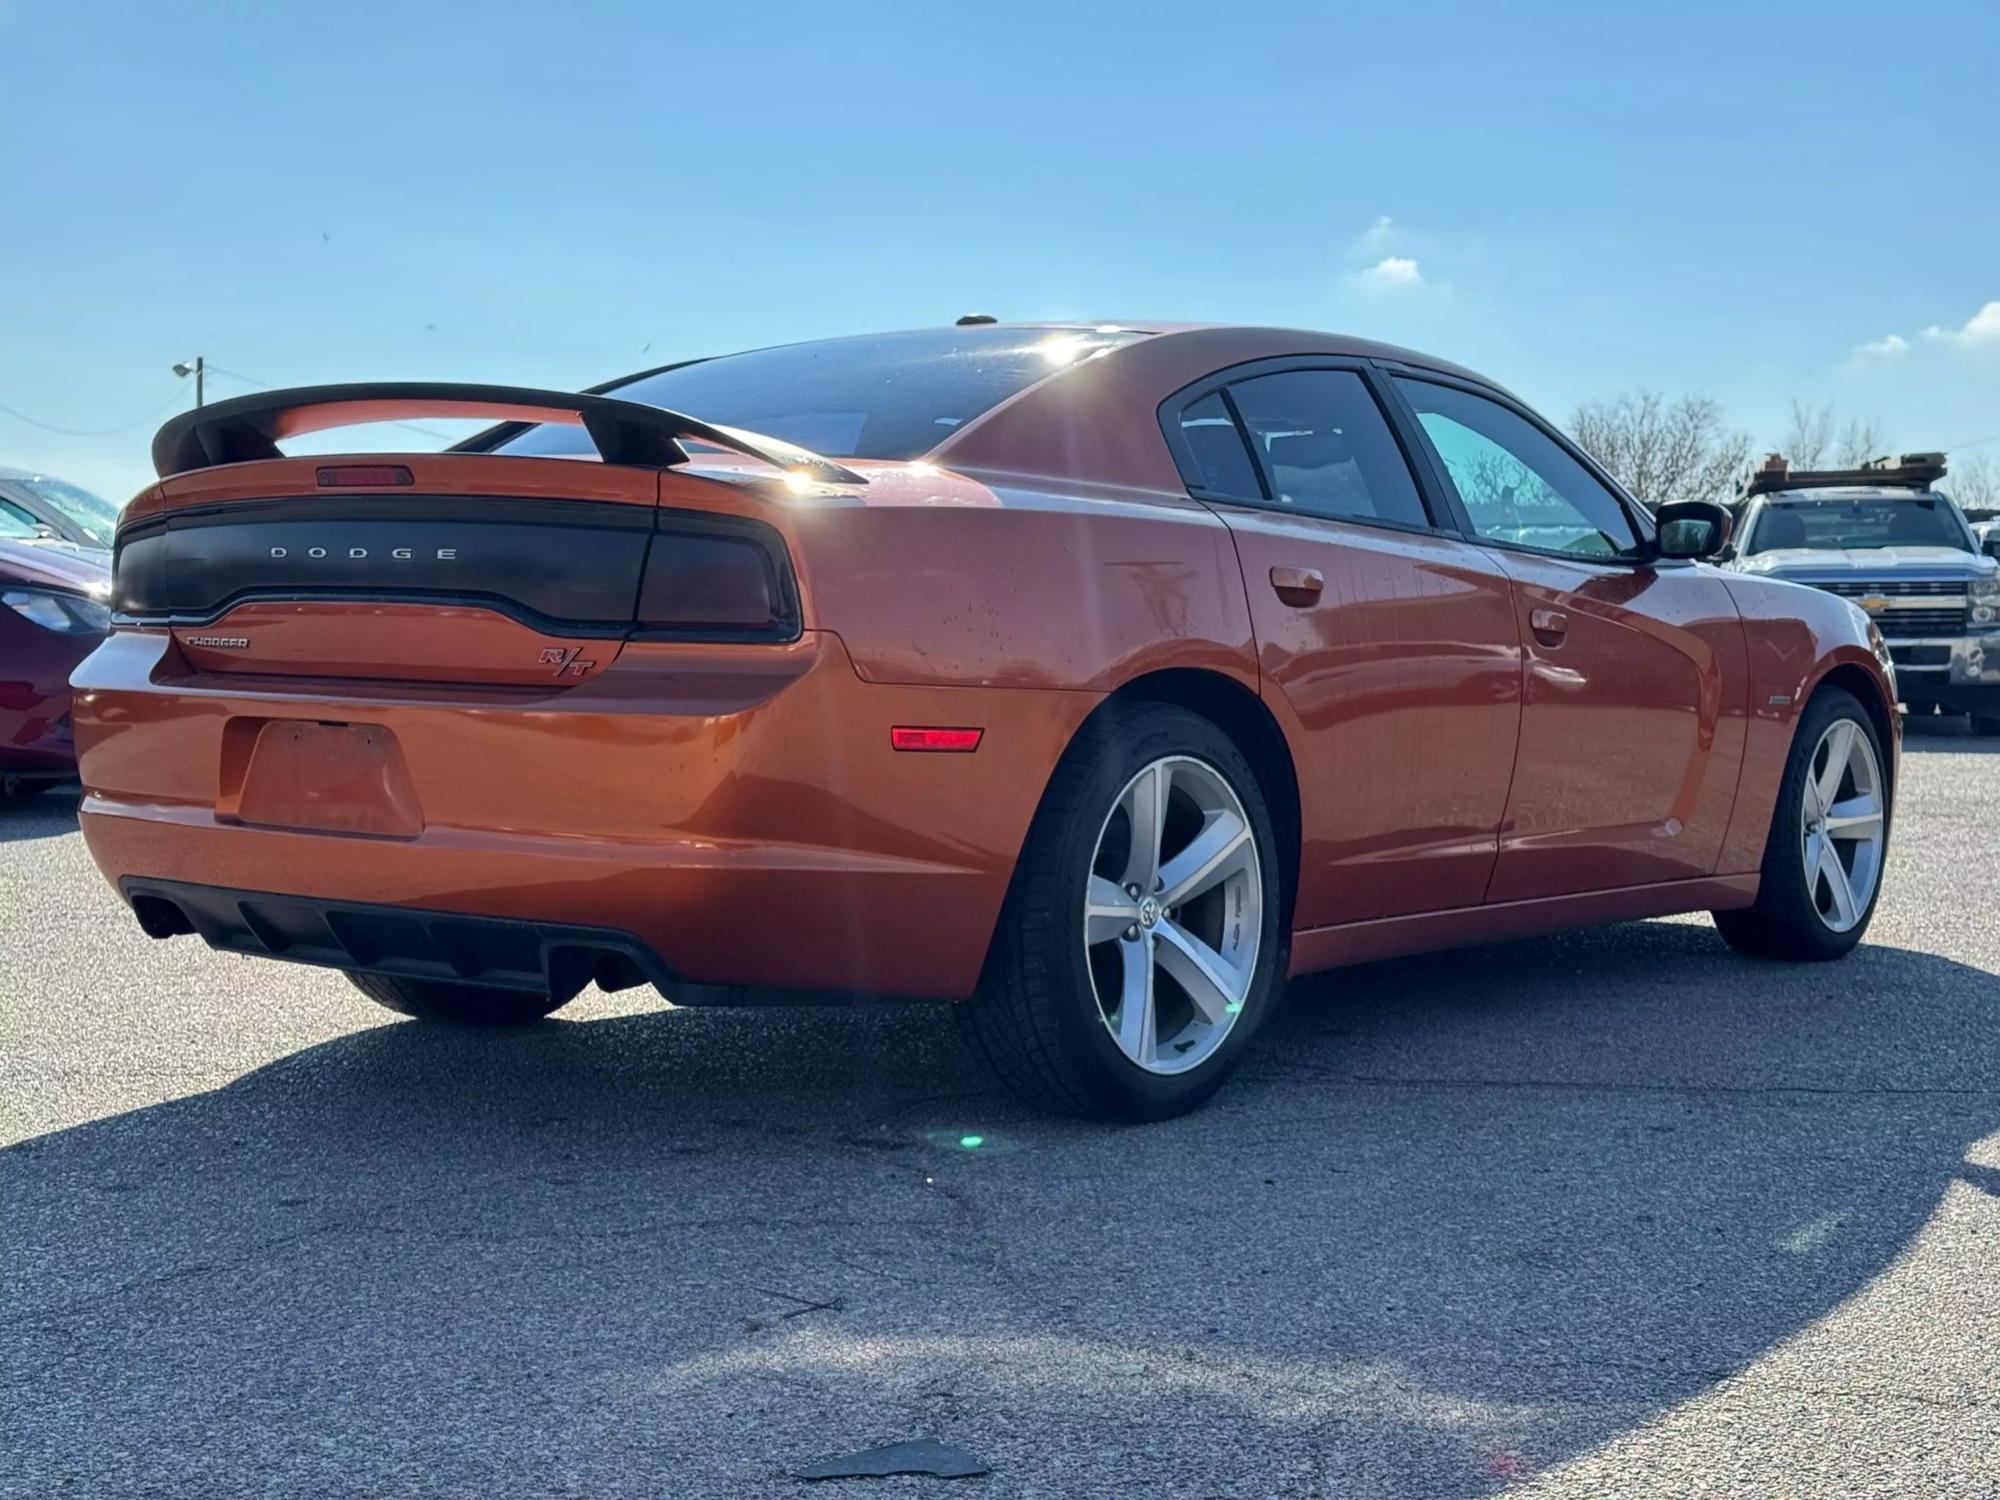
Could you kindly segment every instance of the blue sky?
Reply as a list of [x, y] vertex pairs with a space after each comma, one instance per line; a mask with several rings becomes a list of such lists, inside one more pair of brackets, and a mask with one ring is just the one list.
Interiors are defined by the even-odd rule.
[[[1641, 386], [1712, 393], [1759, 442], [1776, 438], [1792, 396], [1880, 419], [1893, 446], [1935, 447], [2000, 433], [2000, 304], [2000, 225], [2000, 6], [1984, 3], [1719, 5], [1146, 3], [827, 5], [150, 3], [0, 0], [0, 173], [8, 226], [0, 235], [0, 403], [46, 423], [87, 429], [131, 422], [177, 396], [169, 365], [193, 354], [266, 384], [433, 376], [575, 387], [666, 359], [786, 339], [942, 322], [971, 309], [1013, 318], [1166, 316], [1342, 329], [1405, 342], [1476, 366], [1562, 419], [1580, 398]], [[0, 412], [0, 463], [45, 467], [123, 499], [146, 481], [151, 420], [105, 437], [60, 437]], [[212, 396], [249, 388], [218, 374]]]

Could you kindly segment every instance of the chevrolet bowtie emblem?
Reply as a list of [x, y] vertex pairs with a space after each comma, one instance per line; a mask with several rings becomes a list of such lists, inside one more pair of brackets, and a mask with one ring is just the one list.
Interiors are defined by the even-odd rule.
[[1891, 601], [1887, 596], [1875, 594], [1861, 596], [1857, 601], [1864, 610], [1872, 614], [1877, 613], [1887, 608]]

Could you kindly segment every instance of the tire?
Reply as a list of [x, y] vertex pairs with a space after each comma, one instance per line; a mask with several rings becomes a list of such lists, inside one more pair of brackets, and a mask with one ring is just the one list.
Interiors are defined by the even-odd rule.
[[[1834, 960], [1851, 951], [1865, 934], [1880, 896], [1890, 817], [1887, 765], [1875, 725], [1859, 701], [1842, 689], [1826, 687], [1814, 695], [1801, 716], [1780, 788], [1762, 865], [1758, 898], [1750, 908], [1713, 913], [1721, 937], [1739, 952], [1754, 958], [1810, 962]], [[1813, 851], [1832, 841], [1824, 834], [1809, 844], [1805, 789], [1826, 738], [1841, 723], [1853, 725], [1871, 753], [1876, 774], [1877, 838], [1864, 902], [1852, 902], [1855, 918], [1843, 927], [1844, 915], [1821, 876], [1807, 869]], [[1842, 780], [1841, 788], [1854, 788], [1854, 796], [1839, 805], [1859, 808], [1860, 780]], [[1861, 850], [1854, 846], [1851, 861], [1858, 873]]]
[[396, 978], [379, 974], [348, 971], [346, 976], [359, 991], [390, 1011], [415, 1018], [478, 1027], [522, 1026], [542, 1019], [565, 1003], [546, 994], [494, 987]]
[[0, 804], [29, 801], [61, 784], [60, 779], [51, 777], [35, 777], [6, 774], [0, 776]]
[[[1177, 705], [1143, 704], [1110, 707], [1085, 726], [1052, 775], [1023, 847], [979, 990], [958, 1012], [970, 1041], [1013, 1092], [1041, 1109], [1093, 1119], [1144, 1122], [1180, 1116], [1203, 1105], [1227, 1079], [1277, 1002], [1283, 970], [1281, 876], [1271, 815], [1251, 764], [1214, 723]], [[1129, 835], [1142, 771], [1166, 789], [1155, 895], [1134, 897], [1118, 881], [1139, 869]], [[1229, 873], [1180, 904], [1163, 907], [1164, 885], [1195, 829], [1230, 847], [1216, 867]], [[1132, 1007], [1124, 1002], [1133, 973], [1150, 974], [1151, 986]], [[1174, 975], [1183, 973], [1228, 981], [1183, 987]], [[1103, 901], [1106, 894], [1131, 905], [1129, 922]], [[1239, 817], [1251, 840], [1247, 848], [1225, 819]], [[1230, 953], [1220, 969], [1199, 964]], [[1203, 863], [1193, 858], [1178, 866], [1186, 873]], [[1108, 1011], [1099, 990], [1119, 1001]], [[1198, 960], [1188, 937], [1208, 951]], [[1087, 919], [1086, 896], [1099, 905]]]
[[1972, 734], [1983, 737], [2000, 737], [2000, 716], [1976, 714], [1970, 715]]

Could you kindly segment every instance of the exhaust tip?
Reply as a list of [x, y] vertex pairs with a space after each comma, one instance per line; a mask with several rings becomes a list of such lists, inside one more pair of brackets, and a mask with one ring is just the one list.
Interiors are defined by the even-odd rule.
[[150, 938], [161, 939], [193, 934], [196, 930], [191, 921], [176, 904], [166, 898], [154, 895], [139, 895], [132, 898], [131, 905], [141, 930]]

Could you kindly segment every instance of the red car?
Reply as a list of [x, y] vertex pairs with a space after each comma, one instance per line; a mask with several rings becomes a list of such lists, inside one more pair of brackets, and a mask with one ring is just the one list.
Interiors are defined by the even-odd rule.
[[[1431, 357], [1343, 337], [1249, 328], [987, 324], [772, 348], [663, 368], [591, 394], [429, 384], [331, 387], [247, 396], [175, 418], [154, 444], [160, 483], [131, 502], [118, 533], [115, 631], [75, 676], [89, 847], [148, 933], [341, 969], [389, 1009], [464, 1022], [530, 1021], [587, 985], [653, 983], [680, 1004], [872, 995], [952, 1000], [1003, 1078], [1042, 1105], [1103, 1117], [1159, 1119], [1205, 1100], [1240, 1058], [1292, 973], [1580, 924], [1707, 909], [1741, 950], [1794, 960], [1836, 957], [1858, 942], [1878, 898], [1900, 740], [1886, 652], [1858, 609], [1837, 597], [1703, 566], [1727, 541], [1727, 513], [1696, 502], [1646, 512], [1552, 428], [1495, 385]], [[365, 420], [478, 415], [502, 424], [444, 454], [282, 457], [286, 436]]]
[[73, 669], [102, 641], [109, 624], [110, 554], [47, 538], [40, 529], [0, 513], [0, 799], [10, 799], [74, 777], [76, 765], [71, 733], [69, 677]]

